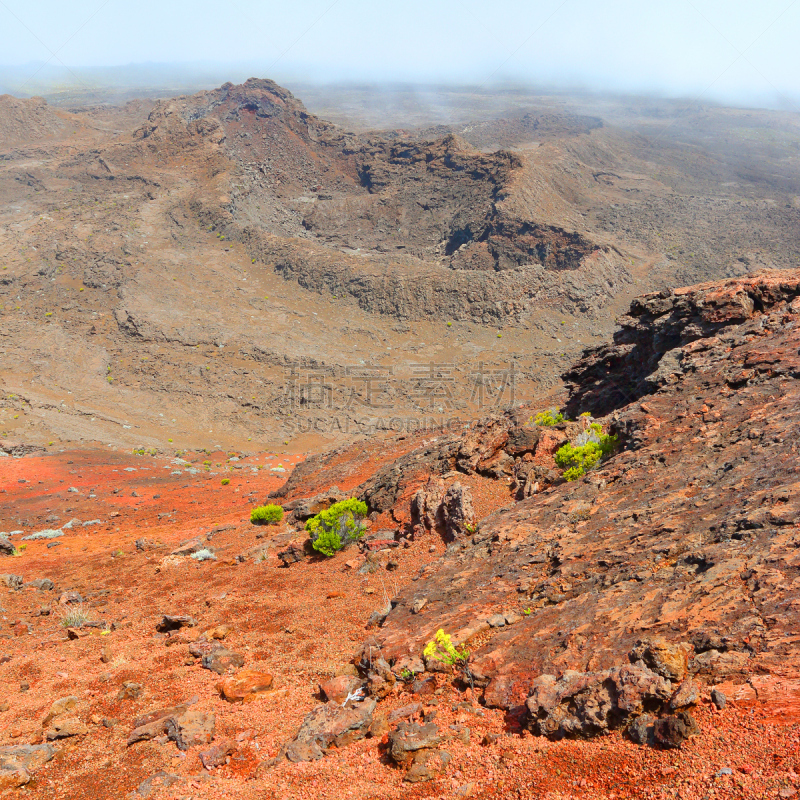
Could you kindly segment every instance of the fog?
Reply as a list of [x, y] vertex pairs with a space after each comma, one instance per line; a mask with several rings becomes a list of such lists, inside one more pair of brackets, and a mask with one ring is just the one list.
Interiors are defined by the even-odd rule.
[[109, 87], [125, 88], [194, 89], [257, 75], [285, 83], [370, 82], [469, 85], [480, 88], [511, 82], [528, 86], [687, 97], [738, 105], [800, 110], [800, 50], [795, 44], [800, 27], [800, 4], [786, 0], [764, 0], [760, 3], [707, 0], [653, 4], [620, 0], [600, 4], [586, 0], [500, 0], [488, 6], [475, 0], [381, 4], [359, 0], [298, 0], [292, 4], [234, 0], [221, 4], [203, 0], [141, 1], [131, 5], [100, 0], [76, 0], [67, 4], [50, 0], [3, 0], [0, 8], [0, 90], [23, 96], [77, 89], [87, 93]]

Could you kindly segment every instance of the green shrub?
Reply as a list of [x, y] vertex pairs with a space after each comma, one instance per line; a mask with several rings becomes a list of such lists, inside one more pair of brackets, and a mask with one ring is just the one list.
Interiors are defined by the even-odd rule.
[[554, 455], [555, 462], [563, 471], [563, 477], [568, 481], [573, 481], [578, 479], [612, 453], [617, 443], [617, 436], [599, 433], [600, 425], [593, 424], [589, 427], [597, 436], [600, 441], [589, 441], [584, 444], [575, 446], [569, 443], [562, 446]]
[[333, 557], [339, 550], [343, 549], [344, 545], [340, 536], [333, 531], [322, 530], [313, 541], [313, 548], [327, 557]]
[[547, 427], [552, 427], [565, 421], [563, 415], [556, 409], [554, 409], [538, 412], [533, 422], [537, 425]]
[[352, 498], [334, 504], [307, 521], [306, 530], [310, 536], [314, 549], [327, 556], [332, 556], [352, 542], [358, 540], [365, 533], [361, 522], [367, 513], [367, 507], [364, 502]]
[[256, 524], [276, 524], [282, 521], [284, 514], [282, 506], [274, 504], [268, 504], [268, 505], [256, 507], [251, 512], [251, 523]]
[[230, 484], [230, 480], [229, 478], [225, 478], [221, 480], [221, 485], [226, 486]]

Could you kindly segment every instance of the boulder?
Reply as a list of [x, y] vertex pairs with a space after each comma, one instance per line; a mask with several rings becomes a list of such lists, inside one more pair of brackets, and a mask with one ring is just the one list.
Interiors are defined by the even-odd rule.
[[6, 790], [16, 789], [29, 783], [33, 772], [45, 763], [51, 760], [57, 752], [56, 748], [51, 744], [31, 745], [21, 745], [0, 747], [0, 793], [5, 793]]
[[634, 665], [624, 665], [600, 672], [586, 672], [566, 671], [560, 679], [552, 675], [543, 675], [533, 681], [533, 690], [526, 702], [528, 713], [528, 727], [532, 732], [553, 739], [569, 737], [590, 737], [624, 726], [633, 718], [649, 710], [662, 707], [672, 697], [672, 686], [663, 677], [642, 666]]
[[415, 722], [403, 722], [398, 725], [397, 729], [389, 733], [389, 753], [392, 759], [398, 764], [409, 765], [417, 751], [435, 749], [443, 740], [443, 736], [435, 723], [420, 724]]
[[179, 706], [156, 709], [138, 717], [134, 721], [132, 730], [128, 737], [127, 744], [129, 746], [140, 741], [151, 740], [158, 736], [166, 733], [167, 720], [183, 714], [188, 710], [186, 705]]
[[377, 701], [371, 698], [358, 703], [343, 705], [333, 702], [318, 706], [307, 715], [294, 739], [284, 745], [278, 758], [284, 757], [293, 762], [319, 760], [330, 747], [342, 747], [365, 737], [369, 731]]
[[74, 717], [56, 719], [45, 733], [45, 738], [49, 741], [72, 737], [73, 736], [83, 735], [89, 732], [88, 727], [80, 720]]
[[171, 555], [182, 556], [189, 556], [207, 548], [205, 537], [197, 537], [181, 544], [171, 552]]
[[669, 704], [670, 710], [675, 711], [692, 707], [697, 704], [699, 697], [699, 688], [696, 683], [687, 677], [676, 690], [670, 699]]
[[282, 551], [278, 552], [277, 556], [282, 563], [284, 567], [288, 567], [292, 564], [297, 563], [305, 559], [306, 555], [303, 547], [295, 544], [292, 544]]
[[13, 555], [16, 549], [14, 545], [5, 537], [0, 537], [0, 555], [4, 555], [8, 556]]
[[55, 588], [55, 584], [51, 579], [45, 578], [38, 578], [40, 579], [35, 579], [24, 584], [23, 588], [33, 588], [45, 591], [53, 591]]
[[31, 745], [26, 744], [0, 747], [0, 769], [19, 768], [32, 772], [51, 760], [58, 751], [56, 747], [50, 744]]
[[358, 678], [351, 675], [342, 675], [330, 679], [319, 684], [320, 691], [324, 699], [342, 704], [346, 701], [352, 691], [356, 691], [364, 683]]
[[475, 525], [475, 513], [473, 505], [471, 491], [468, 487], [457, 482], [452, 484], [446, 492], [442, 501], [442, 515], [445, 531], [446, 541], [452, 541], [465, 536], [471, 533]]

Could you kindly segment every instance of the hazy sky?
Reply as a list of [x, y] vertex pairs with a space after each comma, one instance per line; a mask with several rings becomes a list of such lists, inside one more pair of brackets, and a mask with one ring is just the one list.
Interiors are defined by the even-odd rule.
[[395, 3], [368, 0], [291, 0], [287, 2], [243, 0], [0, 0], [0, 63], [34, 70], [30, 62], [49, 62], [53, 66], [87, 66], [155, 62], [246, 62], [259, 65], [262, 78], [302, 73], [318, 79], [466, 80], [479, 83], [512, 78], [538, 83], [558, 82], [627, 90], [649, 89], [719, 98], [783, 94], [796, 99], [800, 96], [800, 0], [610, 0], [405, 0]]

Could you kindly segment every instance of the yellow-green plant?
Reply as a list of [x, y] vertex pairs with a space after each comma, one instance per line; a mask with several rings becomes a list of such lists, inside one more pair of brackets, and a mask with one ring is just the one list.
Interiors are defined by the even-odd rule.
[[451, 636], [442, 629], [439, 629], [432, 640], [428, 642], [424, 649], [423, 654], [426, 661], [437, 660], [445, 664], [453, 665], [460, 664], [466, 664], [470, 652], [464, 646], [460, 650], [452, 644]]
[[563, 415], [556, 409], [552, 409], [537, 413], [534, 422], [537, 425], [547, 427], [552, 427], [560, 423], [565, 421]]
[[251, 524], [276, 524], [282, 521], [284, 514], [283, 509], [280, 505], [272, 504], [257, 507], [251, 510]]
[[555, 462], [563, 470], [563, 477], [568, 481], [573, 481], [578, 479], [612, 453], [617, 443], [617, 436], [600, 433], [601, 429], [599, 425], [593, 424], [589, 427], [599, 436], [599, 442], [589, 441], [582, 445], [575, 446], [569, 443], [562, 446], [554, 455]]

